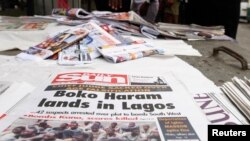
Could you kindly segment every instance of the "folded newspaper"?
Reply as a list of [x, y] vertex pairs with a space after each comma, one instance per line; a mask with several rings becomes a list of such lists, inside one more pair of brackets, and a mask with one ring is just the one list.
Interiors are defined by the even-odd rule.
[[224, 94], [221, 93], [209, 92], [206, 92], [202, 93], [197, 93], [193, 95], [194, 100], [195, 100], [200, 107], [201, 110], [203, 111], [207, 118], [210, 123], [210, 124], [219, 125], [247, 125], [249, 124], [249, 120], [246, 119], [241, 113], [231, 102], [227, 100], [228, 98], [222, 95]]
[[142, 34], [147, 37], [151, 39], [157, 39], [158, 37], [159, 35], [160, 37], [160, 32], [152, 28], [145, 26], [141, 26], [141, 28], [140, 29]]
[[111, 25], [103, 23], [99, 23], [99, 26], [104, 30], [107, 32], [116, 39], [120, 41], [120, 44], [128, 44], [134, 42], [132, 39], [123, 37], [120, 33], [115, 30]]
[[[56, 16], [57, 15], [66, 15], [62, 18], [57, 19], [57, 22], [62, 24], [71, 25], [77, 25], [85, 22], [90, 19], [90, 18], [95, 19], [103, 23], [109, 24], [113, 28], [121, 34], [130, 35], [141, 36], [145, 36], [149, 38], [158, 38], [160, 34], [162, 36], [160, 37], [173, 38], [177, 38], [186, 39], [186, 37], [181, 36], [174, 33], [171, 33], [167, 31], [164, 31], [158, 28], [154, 25], [148, 22], [141, 17], [136, 13], [133, 11], [116, 13], [108, 12], [100, 12], [96, 11], [91, 14], [90, 13], [86, 13], [87, 16], [88, 14], [93, 17], [83, 19], [85, 18], [80, 18], [79, 14], [75, 16], [69, 16], [71, 15], [66, 13], [72, 9], [67, 10], [59, 9], [54, 9], [52, 13], [52, 15]], [[84, 11], [83, 9], [79, 9], [75, 8], [71, 10], [74, 11]], [[58, 14], [53, 14], [53, 13], [57, 13]]]
[[87, 48], [87, 50], [90, 55], [91, 59], [94, 59], [100, 56], [101, 54], [98, 52], [97, 47], [104, 46], [115, 45], [122, 44], [120, 43], [124, 42], [119, 40], [123, 38], [114, 38], [119, 36], [113, 36], [108, 32], [94, 22], [90, 22], [86, 24], [85, 23], [85, 28], [90, 31], [88, 35], [82, 40], [81, 45], [82, 45]]
[[41, 43], [32, 47], [31, 47], [27, 50], [17, 55], [17, 57], [26, 60], [42, 60], [47, 58], [57, 53], [63, 49], [68, 47], [78, 42], [84, 38], [88, 34], [88, 30], [87, 30], [82, 26], [77, 26], [77, 27], [70, 29], [67, 30], [59, 33], [54, 36], [47, 39]]
[[189, 25], [172, 24], [168, 23], [163, 23], [159, 22], [161, 23], [157, 23], [157, 26], [159, 29], [171, 31], [178, 31], [182, 32], [180, 31], [187, 32], [193, 32], [191, 31], [200, 32], [209, 33], [217, 35], [224, 35], [225, 31], [224, 27], [222, 26], [210, 26], [212, 27], [206, 26], [202, 26], [193, 24]]
[[[76, 27], [65, 31], [61, 31], [56, 33], [51, 34], [47, 40], [42, 43], [41, 42], [42, 46], [44, 43], [49, 41], [53, 39], [55, 42], [59, 42], [53, 38], [58, 38], [58, 36], [70, 31], [71, 30], [83, 30], [87, 31], [88, 35], [82, 37], [77, 39], [76, 41], [71, 41], [73, 42], [69, 44], [65, 44], [68, 46], [59, 47], [62, 49], [58, 51], [64, 50], [62, 51], [59, 58], [58, 63], [64, 65], [69, 65], [86, 63], [90, 63], [92, 59], [94, 59], [100, 56], [100, 54], [97, 50], [96, 48], [100, 46], [115, 45], [123, 43], [133, 42], [131, 40], [123, 38], [122, 36], [116, 35], [116, 34], [112, 32], [108, 32], [101, 27], [94, 22], [96, 21], [92, 21], [85, 24], [80, 25]], [[20, 54], [17, 57], [24, 59], [36, 60], [42, 58], [36, 57], [32, 57], [37, 55], [38, 54], [30, 55], [29, 55], [28, 51], [34, 48], [36, 49], [40, 47], [40, 44], [34, 47], [33, 47], [27, 51], [23, 51], [25, 52]], [[82, 60], [78, 56], [78, 60], [79, 58], [81, 61], [79, 62], [71, 60], [73, 58], [77, 58], [72, 56], [80, 55], [76, 52], [76, 46], [78, 46], [78, 44], [80, 48], [80, 52], [83, 53], [82, 55], [90, 57], [87, 62], [87, 58]], [[52, 54], [49, 58], [46, 56], [48, 59], [52, 59], [54, 60], [58, 58], [58, 53], [54, 51], [55, 52], [49, 53]], [[50, 50], [50, 46], [48, 46], [46, 50]], [[64, 40], [66, 41], [69, 39], [67, 38]], [[66, 61], [65, 58], [68, 58]], [[70, 60], [68, 60], [70, 58], [72, 58]]]
[[133, 44], [126, 45], [112, 46], [108, 46], [98, 47], [98, 51], [103, 55], [105, 59], [114, 63], [118, 63], [130, 60], [132, 60], [145, 57], [156, 54], [164, 54], [164, 50], [163, 48], [155, 47], [153, 45], [142, 43], [131, 43]]
[[152, 38], [155, 39], [159, 37], [163, 38], [180, 39], [188, 39], [184, 36], [180, 36], [175, 34], [176, 33], [161, 30], [159, 29], [155, 26], [149, 24], [145, 24], [138, 22], [134, 22], [128, 21], [126, 22], [118, 20], [108, 20], [104, 18], [98, 18], [98, 22], [99, 21], [102, 23], [109, 24], [114, 30], [123, 35], [129, 35], [145, 37], [152, 39]]
[[58, 62], [58, 64], [63, 65], [81, 65], [88, 64], [92, 63], [92, 59], [89, 52], [88, 52], [87, 48], [79, 44], [72, 46], [64, 50], [59, 53]]
[[231, 101], [240, 112], [250, 121], [250, 81], [249, 79], [245, 77], [244, 80], [240, 79], [236, 77], [234, 77], [233, 79], [232, 77], [232, 82], [227, 82], [221, 86], [221, 89], [224, 93]]
[[188, 25], [173, 24], [167, 23], [157, 23], [157, 29], [161, 31], [159, 32], [164, 32], [171, 33], [174, 37], [182, 39], [191, 40], [231, 40], [229, 41], [233, 40], [233, 39], [225, 35], [225, 30], [223, 26], [202, 26], [194, 24]]
[[69, 9], [55, 8], [57, 9], [53, 9], [52, 12], [52, 16], [59, 17], [64, 17], [66, 16], [72, 18], [87, 19], [89, 19], [93, 17], [92, 14], [81, 8], [73, 8]]
[[96, 19], [107, 19], [115, 21], [124, 21], [136, 24], [143, 25], [150, 27], [154, 27], [154, 25], [150, 23], [143, 19], [143, 18], [133, 11], [128, 11], [130, 12], [113, 13], [108, 14], [96, 17], [98, 18]]
[[[191, 97], [187, 94], [184, 88], [179, 85], [171, 74], [163, 76], [142, 76], [136, 75], [116, 74], [89, 72], [80, 72], [71, 72], [59, 73], [52, 76], [50, 80], [42, 85], [19, 104], [0, 121], [0, 140], [42, 140], [50, 137], [55, 140], [76, 139], [93, 141], [98, 140], [102, 141], [111, 140], [119, 141], [123, 140], [127, 141], [131, 140], [138, 141], [149, 139], [159, 141], [177, 140], [188, 141], [207, 141], [207, 120], [193, 101]], [[19, 135], [15, 131], [20, 131]], [[185, 104], [182, 102], [185, 98]]]

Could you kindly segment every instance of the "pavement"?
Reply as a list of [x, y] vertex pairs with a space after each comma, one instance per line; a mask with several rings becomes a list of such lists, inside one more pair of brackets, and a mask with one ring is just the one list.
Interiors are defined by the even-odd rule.
[[[238, 42], [240, 47], [245, 48], [245, 49], [250, 51], [250, 23], [240, 23], [238, 27], [238, 30], [236, 39]], [[250, 55], [249, 56], [250, 58]]]

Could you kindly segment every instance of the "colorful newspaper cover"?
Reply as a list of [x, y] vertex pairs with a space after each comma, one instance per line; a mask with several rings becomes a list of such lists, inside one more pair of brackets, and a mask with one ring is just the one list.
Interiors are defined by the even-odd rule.
[[123, 141], [140, 141], [144, 140], [167, 141], [204, 141], [207, 137], [207, 120], [198, 107], [194, 104], [193, 100], [177, 82], [171, 74], [167, 74], [164, 76], [147, 76], [105, 73], [85, 72], [75, 72], [59, 73], [55, 75], [47, 82], [31, 94], [20, 104], [15, 107], [4, 119], [0, 121], [0, 140], [44, 140], [51, 138], [54, 140], [77, 140], [104, 141], [108, 140]]
[[[83, 52], [87, 53], [88, 56], [90, 56], [90, 59], [88, 59], [89, 61], [100, 56], [100, 54], [97, 49], [97, 47], [110, 45], [114, 45], [121, 44], [124, 42], [128, 42], [131, 40], [126, 40], [119, 36], [119, 38], [115, 38], [118, 36], [112, 36], [115, 34], [111, 34], [102, 28], [94, 22], [90, 22], [83, 25], [85, 29], [87, 29], [89, 32], [87, 36], [81, 40], [80, 45], [80, 51]], [[75, 45], [72, 46], [64, 50], [64, 54], [67, 55], [70, 51], [72, 47], [74, 48]], [[69, 51], [67, 51], [68, 49]], [[80, 58], [79, 56], [78, 58]], [[86, 61], [85, 62], [86, 64]]]
[[78, 26], [78, 27], [73, 28], [64, 32], [56, 34], [56, 35], [47, 39], [39, 44], [29, 48], [29, 49], [17, 55], [17, 57], [21, 58], [25, 60], [40, 60], [45, 59], [57, 53], [63, 49], [64, 49], [78, 42], [84, 38], [88, 34], [88, 30], [87, 30], [83, 27]]

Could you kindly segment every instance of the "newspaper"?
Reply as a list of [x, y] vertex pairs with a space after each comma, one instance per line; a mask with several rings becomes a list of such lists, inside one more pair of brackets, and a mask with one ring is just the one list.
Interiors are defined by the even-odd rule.
[[133, 11], [129, 11], [129, 19], [130, 17], [129, 21], [133, 23], [139, 23], [140, 25], [144, 25], [150, 27], [154, 27], [154, 25], [150, 23], [145, 20], [135, 12]]
[[[156, 26], [149, 24], [145, 24], [137, 22], [131, 21], [110, 20], [108, 20], [104, 18], [98, 18], [98, 19], [100, 22], [108, 24], [119, 33], [123, 35], [129, 35], [145, 37], [152, 39], [152, 38], [155, 39], [160, 37], [163, 38], [180, 39], [187, 39], [186, 37], [182, 36], [180, 36], [172, 32], [160, 30]], [[109, 18], [112, 19], [113, 17]]]
[[86, 24], [85, 28], [90, 31], [88, 35], [82, 40], [81, 44], [86, 47], [87, 47], [88, 52], [90, 53], [91, 59], [93, 59], [99, 57], [101, 54], [97, 51], [97, 47], [113, 45], [116, 45], [121, 44], [121, 41], [120, 41], [114, 37], [106, 31], [101, 27], [94, 22], [91, 22]]
[[107, 32], [116, 39], [120, 41], [121, 43], [119, 44], [128, 44], [134, 42], [134, 41], [129, 38], [126, 38], [124, 37], [113, 28], [112, 27], [112, 26], [107, 24], [99, 23], [99, 26]]
[[222, 85], [224, 86], [221, 86], [221, 89], [224, 93], [231, 101], [239, 110], [248, 120], [249, 122], [250, 120], [250, 90], [249, 79], [245, 77], [244, 80], [240, 79], [236, 77], [234, 77], [233, 79], [232, 77], [232, 82], [227, 82]]
[[227, 101], [225, 99], [220, 93], [210, 92], [206, 92], [208, 93], [198, 93], [194, 95], [193, 96], [194, 99], [200, 107], [202, 111], [203, 111], [207, 118], [210, 123], [210, 124], [219, 125], [217, 124], [226, 125], [238, 125], [245, 124], [245, 125], [249, 124], [248, 120], [244, 118], [236, 108], [231, 104]]
[[197, 25], [194, 24], [188, 25], [171, 24], [168, 23], [158, 23], [157, 25], [159, 29], [171, 31], [190, 31], [188, 32], [193, 31], [200, 32], [209, 33], [217, 35], [224, 35], [225, 31], [224, 27], [222, 26], [215, 26], [209, 27]]
[[146, 26], [141, 26], [141, 33], [147, 37], [151, 39], [158, 39], [156, 38], [160, 35], [160, 31], [159, 33], [158, 31], [153, 29], [154, 28], [150, 28]]
[[[220, 125], [236, 125], [249, 124], [248, 120], [243, 116], [242, 115], [229, 101], [225, 99], [225, 98], [222, 94], [222, 92], [213, 82], [209, 80], [205, 77], [198, 71], [188, 74], [190, 75], [185, 75], [189, 68], [184, 68], [185, 69], [185, 73], [181, 72], [182, 73], [175, 73], [175, 78], [179, 80], [187, 90], [185, 91], [189, 92], [206, 117], [209, 123], [209, 124]], [[192, 83], [190, 83], [190, 80], [192, 80]], [[182, 69], [183, 70], [183, 66]]]
[[72, 18], [87, 19], [89, 19], [93, 17], [92, 14], [81, 8], [75, 8], [67, 9], [55, 8], [57, 9], [53, 9], [52, 12], [52, 16], [59, 17], [64, 17], [66, 16]]
[[170, 56], [177, 55], [194, 56], [202, 56], [200, 52], [196, 49], [193, 48], [192, 45], [187, 44], [187, 43], [182, 40], [175, 40], [157, 39], [158, 40], [153, 39], [138, 37], [132, 36], [134, 37], [128, 36], [123, 36], [126, 37], [130, 37], [132, 40], [137, 41], [143, 40], [146, 43], [154, 45], [156, 47], [164, 48], [165, 52], [164, 54]]
[[72, 26], [80, 25], [88, 22], [88, 20], [86, 21], [81, 20], [77, 20], [65, 17], [61, 17], [63, 18], [57, 18], [56, 21], [60, 24], [62, 24]]
[[150, 23], [143, 19], [143, 18], [133, 11], [128, 11], [130, 12], [113, 13], [108, 14], [110, 13], [105, 14], [107, 15], [96, 16], [97, 19], [107, 19], [117, 21], [124, 21], [136, 24], [143, 25], [150, 27], [154, 27], [154, 25]]
[[[88, 35], [80, 41], [80, 47], [82, 51], [84, 50], [90, 55], [91, 59], [91, 60], [96, 58], [100, 56], [100, 54], [97, 50], [96, 48], [100, 46], [114, 45], [132, 42], [131, 40], [123, 38], [123, 37], [112, 32], [111, 29], [106, 29], [106, 25], [104, 28], [104, 25], [100, 25], [100, 26], [95, 22], [98, 22], [93, 20], [89, 22], [80, 26], [89, 31]], [[56, 36], [58, 34], [65, 32], [64, 29], [63, 31], [59, 31], [61, 32], [51, 34], [50, 37]], [[63, 50], [66, 51], [63, 53], [66, 53], [68, 48], [71, 48], [71, 46]], [[73, 47], [75, 46], [74, 44]], [[73, 49], [68, 49], [71, 50]], [[69, 52], [71, 52], [70, 50]]]
[[127, 23], [116, 23], [112, 22], [114, 23], [109, 23], [113, 29], [122, 35], [128, 35], [139, 36], [144, 37], [144, 36], [140, 31], [140, 27], [138, 26]]
[[59, 53], [58, 62], [58, 64], [63, 65], [81, 65], [88, 64], [92, 63], [92, 60], [90, 54], [87, 49], [88, 48], [81, 46], [83, 45], [77, 44], [65, 49]]
[[48, 25], [51, 21], [47, 20], [38, 20], [37, 18], [25, 16], [19, 17], [1, 16], [0, 17], [0, 31], [38, 31], [46, 29]]
[[[139, 141], [143, 140], [172, 141], [178, 140], [187, 141], [207, 141], [207, 120], [194, 103], [192, 99], [185, 91], [175, 80], [171, 74], [163, 76], [144, 76], [134, 75], [82, 72], [78, 72], [73, 72], [59, 73], [51, 77], [51, 79], [36, 90], [12, 110], [4, 119], [0, 121], [1, 126], [0, 140], [6, 140], [12, 138], [23, 140], [27, 140], [44, 139], [50, 135], [55, 139], [73, 139], [81, 138], [81, 140], [87, 139], [91, 141], [99, 140], [101, 141], [113, 139], [117, 141], [122, 140], [128, 141], [130, 140]], [[11, 131], [18, 128], [26, 133], [26, 131], [33, 134], [15, 134]], [[182, 102], [185, 98], [185, 104]]]
[[31, 85], [25, 82], [12, 82], [14, 83], [9, 82], [5, 82], [1, 81], [0, 84], [0, 120], [3, 119], [8, 112], [11, 111], [12, 108], [34, 89], [35, 88]]
[[99, 52], [103, 55], [105, 59], [114, 63], [118, 63], [130, 60], [132, 60], [140, 58], [145, 57], [156, 54], [164, 54], [164, 49], [162, 48], [152, 46], [154, 45], [147, 44], [143, 43], [145, 44], [138, 43], [140, 44], [134, 43], [136, 44], [132, 43], [133, 44], [126, 45], [112, 46], [108, 46], [98, 47]]
[[185, 25], [176, 24], [162, 23], [158, 23], [157, 25], [157, 29], [161, 31], [158, 32], [166, 33], [166, 36], [168, 36], [172, 34], [173, 38], [177, 38], [189, 40], [227, 40], [232, 41], [233, 39], [225, 35], [225, 30], [223, 26], [211, 26], [211, 27], [196, 25], [197, 24]]
[[57, 53], [63, 49], [68, 47], [78, 42], [84, 38], [88, 34], [88, 30], [83, 27], [85, 26], [79, 26], [74, 28], [73, 28], [59, 33], [52, 37], [47, 39], [41, 43], [32, 47], [31, 47], [27, 50], [17, 55], [17, 57], [26, 60], [42, 60], [47, 58]]
[[0, 22], [0, 31], [26, 31], [42, 30], [43, 30], [47, 27], [48, 23], [44, 22], [32, 22], [26, 23], [18, 22], [6, 23]]
[[153, 25], [145, 20], [136, 13], [133, 11], [126, 12], [122, 12], [114, 13], [106, 11], [94, 11], [91, 13], [90, 13], [85, 10], [81, 8], [77, 8], [65, 9], [57, 8], [52, 10], [52, 16], [57, 17], [67, 17], [73, 19], [78, 19], [87, 20], [91, 18], [104, 19], [119, 21], [125, 21], [142, 25], [147, 25], [145, 26], [153, 27]]
[[[118, 32], [121, 34], [126, 35], [144, 36], [153, 39], [151, 38], [166, 37], [164, 38], [184, 39], [191, 38], [191, 36], [196, 36], [195, 39], [203, 39], [203, 37], [194, 35], [186, 35], [182, 36], [181, 33], [174, 32], [170, 31], [162, 30], [162, 28], [158, 28], [154, 25], [148, 22], [141, 17], [133, 11], [116, 13], [108, 12], [100, 12], [96, 11], [89, 15], [94, 16], [90, 19], [94, 19], [104, 23], [108, 24]], [[79, 16], [73, 16], [74, 18], [71, 16], [67, 15], [67, 10], [62, 12], [62, 13], [67, 16], [56, 20], [61, 24], [72, 25], [77, 25], [86, 22], [86, 19], [82, 20], [78, 20]], [[221, 38], [222, 39], [221, 37], [217, 38], [216, 36], [217, 39]], [[88, 20], [91, 18], [87, 19]]]
[[149, 23], [142, 18], [134, 12], [132, 11], [129, 12], [116, 13], [112, 13], [108, 14], [105, 16], [101, 16], [96, 19], [100, 21], [100, 22], [108, 24], [118, 32], [121, 34], [126, 35], [143, 36], [150, 38], [157, 38], [158, 35], [160, 35], [159, 31], [155, 29], [156, 27], [150, 23]]
[[130, 14], [127, 12], [121, 12], [119, 13], [108, 13], [105, 15], [101, 15], [100, 17], [113, 20], [124, 21], [129, 21], [131, 18]]

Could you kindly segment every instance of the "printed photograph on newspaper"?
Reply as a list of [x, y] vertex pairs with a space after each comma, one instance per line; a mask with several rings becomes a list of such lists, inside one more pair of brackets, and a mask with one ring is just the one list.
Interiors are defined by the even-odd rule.
[[92, 60], [87, 48], [79, 44], [78, 45], [74, 45], [65, 49], [59, 53], [58, 60], [58, 64], [61, 65], [79, 65], [92, 63]]
[[84, 25], [85, 28], [90, 31], [88, 35], [83, 39], [81, 43], [88, 51], [91, 57], [91, 59], [94, 59], [100, 56], [102, 56], [101, 55], [97, 49], [97, 47], [111, 45], [115, 45], [123, 43], [117, 39], [94, 22], [90, 22]]
[[[108, 141], [143, 141], [175, 141], [179, 140], [186, 141], [205, 141], [207, 134], [207, 119], [199, 108], [194, 102], [192, 98], [178, 82], [171, 73], [161, 76], [147, 76], [120, 74], [116, 74], [77, 71], [79, 72], [64, 72], [53, 75], [49, 80], [34, 91], [10, 112], [6, 116], [0, 123], [0, 140], [8, 138], [13, 138], [23, 140], [44, 140], [49, 138], [55, 140], [71, 140]], [[182, 102], [185, 98], [185, 103]]]

